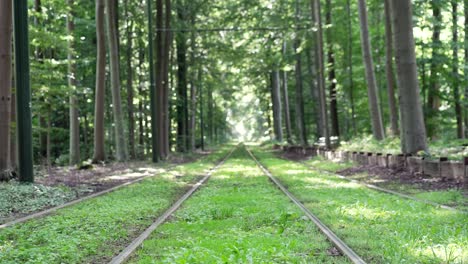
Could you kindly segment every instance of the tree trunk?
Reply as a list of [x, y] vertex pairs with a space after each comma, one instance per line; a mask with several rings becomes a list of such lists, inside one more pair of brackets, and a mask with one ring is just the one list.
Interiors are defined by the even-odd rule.
[[331, 144], [329, 134], [328, 121], [328, 117], [326, 100], [325, 87], [325, 72], [324, 59], [323, 36], [323, 32], [321, 16], [321, 9], [320, 0], [311, 0], [311, 9], [313, 20], [312, 22], [317, 26], [316, 37], [317, 44], [318, 66], [318, 79], [321, 111], [320, 112], [323, 122], [322, 126], [323, 128], [323, 135], [325, 139], [326, 148], [331, 149]]
[[[339, 125], [339, 121], [337, 103], [336, 79], [335, 64], [335, 57], [333, 49], [333, 43], [331, 27], [329, 27], [327, 30], [328, 67], [329, 92], [330, 100], [330, 105], [331, 127], [331, 136], [335, 136], [340, 137]], [[332, 13], [331, 0], [326, 0], [326, 25], [332, 26]]]
[[[289, 96], [288, 89], [288, 76], [286, 71], [282, 71], [282, 85], [284, 108], [284, 113], [286, 129], [286, 136], [288, 144], [293, 144], [292, 137], [291, 119], [290, 116]], [[283, 57], [286, 57], [286, 41], [283, 41]]]
[[[196, 132], [196, 121], [197, 103], [197, 99], [196, 95], [197, 91], [196, 80], [197, 77], [196, 70], [195, 52], [196, 48], [196, 39], [195, 34], [196, 33], [192, 32], [191, 37], [191, 64], [192, 68], [191, 71], [190, 94], [190, 121], [189, 125], [190, 151], [195, 151], [196, 147], [196, 142], [195, 138]], [[196, 15], [192, 14], [192, 20], [191, 22], [192, 26], [195, 26], [195, 16]]]
[[428, 113], [427, 132], [429, 137], [433, 137], [437, 134], [436, 129], [438, 125], [437, 116], [439, 115], [440, 101], [439, 91], [440, 89], [439, 75], [441, 71], [442, 57], [440, 49], [442, 44], [440, 38], [442, 23], [441, 7], [440, 6], [442, 2], [438, 0], [431, 0], [432, 9], [433, 13], [433, 18], [432, 53], [430, 69], [429, 89], [428, 94], [428, 105], [429, 109]]
[[104, 11], [105, 9], [104, 0], [96, 0], [96, 8], [95, 12], [96, 22], [97, 55], [96, 70], [95, 107], [94, 116], [94, 148], [93, 163], [101, 162], [105, 160], [105, 139], [104, 118], [105, 110], [104, 112], [105, 99], [106, 59], [105, 40]]
[[0, 36], [2, 36], [0, 42], [0, 147], [0, 172], [0, 181], [3, 178], [9, 178], [6, 174], [6, 170], [10, 169], [10, 147], [11, 103], [12, 97], [11, 92], [12, 82], [12, 1], [8, 0], [0, 0]]
[[134, 108], [133, 101], [134, 97], [133, 82], [132, 53], [133, 49], [133, 41], [132, 36], [133, 24], [133, 20], [131, 20], [129, 13], [129, 6], [128, 0], [126, 0], [125, 5], [125, 14], [127, 21], [126, 20], [127, 46], [126, 52], [127, 80], [126, 86], [127, 94], [127, 103], [128, 125], [129, 151], [130, 159], [136, 159], [135, 138], [135, 125]]
[[396, 106], [395, 89], [395, 79], [393, 65], [393, 45], [391, 21], [390, 3], [388, 2], [391, 0], [384, 0], [385, 16], [385, 25], [386, 39], [385, 37], [386, 45], [385, 43], [386, 51], [386, 66], [385, 70], [386, 72], [387, 86], [388, 100], [390, 113], [391, 131], [394, 136], [399, 136], [398, 119], [398, 111]]
[[[453, 63], [452, 67], [453, 77], [453, 81], [452, 86], [454, 95], [455, 109], [455, 113], [457, 124], [457, 138], [464, 139], [463, 113], [460, 101], [459, 80], [460, 77], [458, 73], [459, 69], [458, 48], [458, 24], [457, 26], [458, 18], [458, 4], [457, 0], [452, 0], [452, 6], [453, 38], [452, 42], [453, 48]], [[465, 99], [468, 100], [468, 98]]]
[[[187, 152], [187, 139], [188, 129], [186, 121], [187, 101], [187, 64], [186, 53], [187, 51], [185, 33], [186, 32], [182, 31], [177, 33], [176, 39], [177, 49], [177, 61], [178, 69], [177, 74], [178, 78], [177, 87], [177, 100], [176, 104], [177, 122], [177, 136], [176, 143], [178, 152]], [[186, 17], [184, 13], [185, 12], [183, 2], [179, 0], [179, 4], [177, 10], [178, 19], [180, 24], [184, 27]]]
[[367, 88], [369, 100], [369, 107], [371, 119], [373, 134], [376, 140], [380, 140], [384, 139], [384, 131], [378, 97], [377, 90], [376, 80], [374, 72], [374, 65], [371, 50], [372, 50], [369, 35], [367, 13], [366, 0], [358, 0], [358, 6], [361, 27], [361, 40], [363, 59], [364, 63], [367, 82]]
[[311, 96], [314, 101], [315, 115], [314, 119], [316, 124], [317, 132], [317, 138], [323, 137], [323, 129], [322, 125], [323, 123], [322, 116], [320, 113], [321, 110], [320, 99], [318, 88], [318, 77], [316, 68], [318, 63], [317, 62], [317, 50], [315, 45], [310, 52], [307, 52], [308, 66], [308, 71], [311, 78], [310, 84], [310, 88]]
[[397, 78], [399, 90], [399, 99], [402, 134], [401, 132], [402, 153], [415, 153], [422, 150], [427, 150], [426, 135], [424, 120], [420, 99], [417, 65], [416, 64], [415, 45], [413, 31], [412, 17], [413, 17], [411, 0], [391, 1], [392, 24], [393, 28], [395, 53], [397, 69]]
[[464, 84], [465, 88], [465, 97], [464, 104], [463, 108], [465, 109], [464, 113], [465, 125], [465, 135], [468, 139], [468, 67], [465, 66], [468, 65], [468, 0], [464, 0], [464, 17], [465, 15], [464, 28], [465, 37], [464, 44], [465, 63], [464, 72], [465, 80]]
[[[295, 89], [296, 87], [295, 96], [295, 106], [296, 120], [296, 124], [298, 135], [298, 140], [301, 145], [304, 146], [308, 145], [307, 138], [307, 134], [305, 124], [304, 112], [303, 91], [302, 65], [302, 55], [299, 49], [301, 42], [300, 38], [297, 35], [294, 44], [294, 50], [296, 54], [296, 61], [295, 70], [296, 82]], [[298, 23], [300, 13], [299, 2], [300, 1], [296, 0], [296, 23]]]
[[348, 25], [348, 41], [347, 45], [348, 45], [347, 49], [348, 54], [347, 58], [348, 62], [349, 93], [349, 97], [351, 109], [351, 121], [353, 129], [354, 134], [358, 133], [357, 132], [356, 123], [355, 116], [356, 118], [355, 112], [354, 95], [353, 93], [354, 89], [353, 66], [353, 36], [351, 10], [351, 5], [350, 0], [347, 0], [346, 5]]
[[114, 22], [115, 20], [116, 12], [113, 0], [106, 0], [107, 8], [107, 28], [110, 58], [110, 70], [112, 98], [115, 132], [116, 154], [117, 161], [125, 161], [128, 159], [127, 154], [127, 148], [125, 140], [125, 133], [123, 115], [121, 100], [120, 89], [121, 88], [120, 83], [119, 58], [118, 50], [117, 29]]
[[199, 88], [199, 93], [200, 101], [199, 105], [200, 111], [200, 138], [201, 150], [204, 151], [204, 147], [205, 143], [204, 136], [205, 127], [204, 120], [204, 113], [203, 94], [202, 74], [202, 68], [203, 67], [199, 66], [198, 71], [198, 77], [197, 77]]
[[[70, 91], [69, 103], [70, 133], [70, 143], [69, 148], [70, 156], [69, 165], [75, 165], [80, 163], [80, 134], [79, 136], [80, 129], [77, 94], [76, 87], [77, 82], [76, 79], [76, 69], [74, 51], [74, 42], [73, 37], [75, 25], [74, 22], [74, 14], [71, 10], [67, 17], [67, 33], [69, 37], [68, 44], [68, 84]], [[68, 5], [73, 11], [74, 0], [68, 0]]]
[[279, 70], [274, 70], [271, 75], [271, 84], [273, 112], [274, 130], [275, 135], [275, 139], [279, 142], [283, 142], [282, 121], [282, 111], [281, 107], [280, 88], [280, 81]]
[[[11, 101], [10, 126], [11, 131], [10, 135], [10, 166], [13, 170], [17, 170], [18, 161], [17, 160], [17, 146], [16, 125], [16, 93], [13, 88], [12, 90]], [[14, 83], [13, 79], [12, 81], [12, 85]]]

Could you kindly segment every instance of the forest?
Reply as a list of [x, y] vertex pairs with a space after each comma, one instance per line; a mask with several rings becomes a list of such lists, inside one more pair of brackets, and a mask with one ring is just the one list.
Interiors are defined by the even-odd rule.
[[[468, 0], [228, 0], [92, 0], [0, 0], [0, 263], [12, 263], [334, 263], [466, 263], [468, 259], [468, 66]], [[38, 225], [42, 228], [31, 239], [26, 235]]]

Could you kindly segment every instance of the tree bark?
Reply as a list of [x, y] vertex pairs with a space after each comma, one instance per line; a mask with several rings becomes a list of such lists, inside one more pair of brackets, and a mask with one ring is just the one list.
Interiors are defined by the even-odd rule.
[[339, 122], [337, 102], [336, 80], [335, 63], [335, 57], [333, 49], [333, 43], [331, 27], [332, 23], [332, 13], [331, 0], [326, 0], [326, 24], [330, 27], [327, 29], [327, 33], [328, 65], [328, 72], [329, 88], [330, 106], [331, 128], [331, 136], [335, 136], [340, 137]]
[[318, 79], [321, 111], [319, 112], [322, 116], [323, 124], [323, 134], [325, 141], [326, 148], [331, 149], [331, 144], [329, 134], [328, 121], [328, 117], [326, 100], [325, 87], [325, 72], [324, 59], [323, 36], [323, 32], [321, 16], [321, 7], [320, 0], [311, 0], [311, 10], [313, 19], [313, 23], [317, 28], [316, 34], [318, 62]]
[[[306, 146], [308, 144], [307, 139], [307, 134], [305, 124], [304, 112], [303, 91], [302, 66], [302, 55], [299, 49], [301, 42], [300, 38], [297, 35], [294, 44], [294, 50], [296, 54], [296, 59], [295, 72], [296, 80], [295, 89], [296, 87], [295, 96], [295, 102], [296, 124], [299, 142], [302, 146]], [[298, 23], [299, 13], [300, 13], [299, 2], [300, 1], [296, 0], [296, 23]]]
[[[187, 110], [187, 59], [186, 55], [187, 49], [186, 45], [185, 30], [177, 33], [176, 39], [177, 49], [177, 61], [178, 69], [177, 74], [178, 78], [177, 87], [177, 100], [176, 104], [177, 122], [177, 137], [176, 141], [177, 151], [182, 152], [187, 152], [188, 129], [186, 120], [187, 118], [186, 114]], [[185, 25], [185, 19], [186, 19], [183, 1], [179, 0], [179, 4], [177, 8], [177, 13], [180, 25], [181, 24], [183, 28]]]
[[437, 117], [439, 114], [440, 102], [440, 98], [439, 93], [440, 87], [439, 76], [442, 68], [440, 65], [442, 64], [440, 50], [442, 44], [440, 38], [441, 29], [442, 25], [441, 5], [442, 1], [436, 0], [431, 0], [433, 15], [432, 55], [431, 59], [430, 72], [429, 86], [428, 97], [428, 105], [429, 109], [428, 113], [427, 132], [429, 137], [433, 137], [435, 136], [438, 124], [437, 123]]
[[0, 172], [0, 181], [3, 178], [8, 178], [6, 172], [10, 167], [10, 147], [11, 103], [12, 97], [11, 93], [12, 83], [12, 1], [8, 0], [0, 0], [0, 36], [2, 36], [0, 40], [0, 147]]
[[369, 100], [369, 107], [371, 119], [372, 129], [375, 139], [380, 140], [385, 138], [384, 131], [379, 103], [376, 81], [374, 70], [374, 65], [371, 50], [372, 50], [369, 35], [367, 13], [366, 0], [358, 0], [358, 6], [361, 27], [361, 40], [363, 59], [365, 70], [367, 82], [367, 88]]
[[323, 126], [322, 128], [323, 123], [322, 116], [320, 113], [321, 110], [320, 99], [318, 88], [318, 83], [317, 64], [317, 48], [314, 46], [310, 52], [307, 52], [308, 66], [308, 71], [311, 78], [310, 84], [310, 88], [311, 96], [314, 101], [315, 115], [314, 119], [316, 124], [317, 130], [317, 138], [323, 137]]
[[[464, 81], [465, 92], [464, 109], [465, 109], [464, 113], [465, 133], [465, 137], [468, 138], [468, 67], [465, 66], [464, 69], [465, 83]], [[464, 51], [465, 57], [464, 59], [465, 65], [468, 65], [468, 0], [464, 0], [464, 15], [465, 19], [464, 24], [464, 31], [465, 35], [464, 44]]]
[[105, 99], [106, 60], [105, 37], [105, 28], [104, 24], [105, 10], [104, 0], [96, 0], [96, 8], [95, 12], [96, 22], [97, 55], [96, 67], [95, 100], [94, 123], [94, 148], [93, 163], [101, 162], [105, 160], [105, 138], [104, 119], [105, 109], [104, 111]]
[[68, 0], [68, 6], [70, 10], [67, 17], [67, 33], [69, 37], [68, 44], [68, 85], [70, 90], [69, 105], [70, 131], [70, 140], [69, 145], [70, 158], [69, 162], [71, 166], [80, 163], [80, 127], [78, 107], [78, 103], [76, 87], [77, 82], [76, 79], [76, 69], [74, 51], [74, 38], [73, 36], [75, 27], [73, 10], [74, 6], [74, 0]]
[[129, 11], [129, 4], [127, 0], [125, 2], [125, 15], [127, 20], [126, 23], [127, 43], [126, 52], [127, 80], [126, 84], [127, 96], [127, 104], [128, 126], [129, 150], [129, 154], [131, 159], [136, 159], [135, 132], [135, 125], [134, 108], [133, 101], [134, 97], [133, 82], [132, 54], [133, 46], [132, 29], [133, 31], [133, 21], [130, 16]]
[[348, 64], [349, 92], [349, 97], [351, 109], [351, 121], [353, 129], [354, 134], [358, 133], [357, 132], [356, 123], [355, 117], [356, 117], [355, 113], [354, 94], [353, 95], [354, 89], [353, 66], [353, 36], [351, 10], [351, 5], [350, 0], [347, 0], [346, 5], [348, 25], [348, 41], [347, 46], [348, 44], [347, 50], [348, 54], [347, 55]]
[[458, 71], [459, 71], [458, 44], [458, 24], [457, 26], [458, 18], [458, 4], [457, 0], [452, 0], [452, 20], [453, 24], [452, 28], [453, 34], [453, 41], [452, 39], [453, 51], [452, 55], [453, 61], [452, 69], [453, 75], [453, 80], [452, 84], [455, 106], [455, 113], [457, 124], [457, 138], [464, 139], [463, 113], [460, 100], [460, 95], [459, 80], [460, 77]]
[[113, 0], [106, 0], [107, 8], [107, 28], [110, 58], [110, 70], [112, 98], [115, 132], [116, 154], [117, 161], [125, 161], [128, 159], [127, 152], [127, 148], [125, 140], [125, 133], [123, 115], [120, 90], [121, 88], [120, 80], [119, 61], [117, 34], [117, 28], [115, 28], [115, 20], [116, 12], [114, 2]]
[[400, 1], [390, 1], [391, 5], [392, 21], [396, 62], [397, 68], [397, 78], [399, 90], [399, 99], [402, 134], [401, 132], [402, 153], [415, 153], [422, 150], [427, 150], [426, 135], [424, 120], [420, 98], [417, 66], [416, 64], [415, 45], [413, 33], [412, 15], [413, 17], [411, 0], [404, 0]]
[[[10, 166], [13, 170], [17, 170], [18, 161], [17, 160], [17, 151], [16, 120], [16, 90], [15, 92], [13, 87], [12, 90], [11, 101], [10, 126], [10, 157]], [[12, 85], [14, 83], [13, 79], [12, 81]]]
[[[196, 147], [196, 125], [197, 103], [197, 85], [199, 85], [196, 80], [197, 76], [196, 69], [195, 53], [196, 47], [196, 39], [195, 34], [196, 33], [192, 32], [191, 37], [191, 64], [192, 68], [191, 70], [190, 93], [190, 121], [189, 125], [190, 151], [195, 151]], [[195, 14], [192, 14], [192, 18], [191, 22], [192, 26], [195, 26]]]
[[279, 70], [274, 70], [271, 75], [271, 94], [273, 109], [273, 115], [274, 127], [275, 139], [279, 142], [283, 142], [282, 119], [281, 99], [280, 96], [280, 81]]
[[386, 39], [385, 37], [386, 45], [385, 43], [386, 51], [386, 67], [385, 67], [387, 83], [387, 88], [390, 117], [391, 129], [393, 135], [398, 137], [399, 133], [398, 119], [399, 121], [397, 106], [396, 107], [395, 88], [395, 84], [396, 82], [394, 74], [393, 63], [393, 42], [391, 22], [391, 18], [390, 5], [389, 0], [384, 0], [385, 16], [385, 25]]
[[[283, 105], [285, 121], [286, 129], [286, 136], [288, 144], [293, 144], [292, 137], [291, 119], [290, 114], [289, 98], [288, 87], [288, 75], [286, 71], [282, 71], [282, 81], [283, 101], [284, 105]], [[286, 41], [283, 41], [283, 57], [286, 57]]]

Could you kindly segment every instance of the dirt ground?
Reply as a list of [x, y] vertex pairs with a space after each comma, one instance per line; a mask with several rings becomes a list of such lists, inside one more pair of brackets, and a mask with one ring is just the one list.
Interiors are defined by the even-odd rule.
[[[425, 177], [421, 174], [413, 173], [404, 168], [394, 169], [376, 166], [367, 166], [360, 165], [340, 171], [336, 173], [345, 176], [351, 176], [359, 174], [367, 175], [361, 180], [378, 185], [384, 185], [393, 183], [398, 184], [408, 184], [423, 190], [429, 190], [434, 191], [439, 190], [458, 189], [462, 189], [463, 187], [462, 183], [453, 180], [442, 178], [435, 178]], [[313, 156], [289, 152], [281, 151], [277, 153], [281, 158], [296, 161], [304, 161], [309, 159]], [[464, 193], [468, 196], [468, 191]]]
[[80, 197], [105, 190], [124, 183], [135, 180], [139, 178], [162, 172], [165, 169], [181, 164], [192, 162], [201, 157], [208, 155], [211, 152], [198, 152], [193, 155], [184, 155], [172, 156], [163, 164], [155, 164], [148, 161], [136, 161], [121, 163], [116, 162], [99, 164], [94, 164], [87, 168], [82, 169], [74, 167], [60, 167], [44, 168], [38, 171], [36, 179], [36, 183], [42, 184], [48, 186], [52, 186], [65, 185], [75, 190]]

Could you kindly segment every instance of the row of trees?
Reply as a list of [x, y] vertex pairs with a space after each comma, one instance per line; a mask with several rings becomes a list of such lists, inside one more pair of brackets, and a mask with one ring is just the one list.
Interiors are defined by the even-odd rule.
[[[30, 42], [15, 41], [30, 48], [32, 101], [32, 146], [35, 162], [41, 164], [76, 164], [89, 159], [99, 162], [107, 159], [125, 160], [152, 156], [153, 161], [167, 158], [172, 151], [190, 151], [207, 143], [214, 144], [234, 136], [249, 140], [269, 137], [270, 126], [278, 140], [286, 139], [290, 143], [308, 144], [323, 136], [329, 145], [331, 136], [347, 138], [371, 131], [379, 139], [389, 134], [402, 135], [403, 151], [412, 152], [426, 148], [424, 118], [430, 137], [444, 137], [455, 130], [463, 116], [464, 64], [459, 58], [468, 54], [459, 48], [468, 34], [460, 34], [461, 6], [456, 3], [433, 0], [403, 1], [392, 11], [392, 1], [367, 0], [354, 3], [349, 0], [325, 1], [307, 0], [273, 1], [257, 0], [212, 1], [202, 0], [161, 0], [134, 2], [126, 0], [97, 0], [93, 2], [81, 0], [29, 0], [29, 28]], [[15, 150], [26, 140], [17, 127], [24, 108], [2, 103], [0, 107], [0, 138], [11, 145], [0, 153], [0, 172], [17, 166]], [[14, 103], [15, 90], [11, 84], [15, 78], [8, 71], [12, 66], [11, 47], [11, 1], [1, 0], [2, 8], [0, 63], [0, 95]], [[447, 20], [454, 21], [452, 28], [445, 26]], [[434, 102], [438, 102], [437, 110], [431, 110]], [[401, 100], [395, 99], [397, 89]], [[416, 36], [413, 42], [413, 26]], [[453, 36], [448, 43], [447, 36]]]
[[[317, 104], [313, 116], [317, 124], [311, 128], [316, 130], [315, 137], [325, 137], [326, 145], [330, 148], [330, 136], [345, 137], [356, 135], [357, 118], [360, 114], [356, 109], [356, 93], [362, 94], [355, 80], [364, 77], [367, 96], [358, 100], [368, 106], [370, 124], [366, 122], [366, 126], [370, 127], [375, 139], [382, 140], [388, 134], [401, 137], [403, 153], [414, 153], [422, 150], [427, 152], [426, 129], [430, 138], [446, 137], [445, 133], [455, 134], [459, 138], [464, 138], [468, 125], [462, 118], [466, 115], [468, 91], [468, 85], [460, 72], [460, 68], [466, 68], [467, 61], [460, 63], [459, 19], [460, 2], [456, 1], [416, 1], [416, 13], [410, 1], [401, 2], [385, 1], [378, 3], [370, 0], [371, 8], [365, 0], [358, 0], [357, 7], [359, 22], [360, 42], [355, 40], [353, 22], [353, 6], [350, 1], [346, 1], [344, 10], [337, 9], [340, 4], [325, 0], [325, 12], [321, 11], [321, 1], [309, 1], [316, 35], [312, 37], [312, 44], [304, 45], [306, 50], [296, 50], [296, 77], [301, 75], [301, 54], [305, 53], [309, 60], [309, 75], [314, 77], [311, 81], [311, 97]], [[275, 140], [283, 141], [281, 109], [284, 109], [285, 128], [287, 141], [291, 143], [290, 112], [295, 111], [296, 124], [296, 142], [303, 145], [307, 144], [302, 105], [302, 85], [303, 81], [296, 80], [296, 92], [295, 109], [289, 109], [288, 89], [284, 89], [282, 104], [278, 98], [280, 89], [277, 87], [279, 82], [273, 77], [271, 83], [274, 129]], [[442, 18], [452, 19], [450, 45], [443, 46], [440, 38], [443, 24]], [[413, 29], [418, 30], [433, 31], [432, 42], [429, 46], [426, 39], [415, 39]], [[428, 11], [432, 11], [432, 26], [420, 26], [426, 18]], [[369, 11], [384, 22], [369, 25]], [[339, 67], [336, 53], [337, 47], [342, 49], [341, 60], [345, 62]], [[430, 59], [420, 58], [428, 47], [433, 51]], [[361, 51], [361, 65], [355, 64], [355, 50]], [[385, 131], [384, 115], [387, 111], [389, 132]], [[333, 20], [335, 14], [339, 16], [344, 13], [346, 18]], [[278, 66], [273, 66], [273, 76], [277, 76]], [[346, 22], [347, 27], [338, 27], [339, 22]], [[465, 15], [465, 40], [468, 29]], [[336, 37], [335, 32], [341, 32], [345, 37]], [[465, 95], [459, 92], [461, 87], [465, 87]], [[447, 46], [451, 46], [450, 51], [451, 59], [447, 53]], [[444, 72], [444, 64], [448, 66], [448, 73]], [[431, 67], [429, 74], [426, 70], [428, 63]], [[386, 90], [386, 99], [382, 94], [381, 90]], [[343, 102], [340, 112], [338, 101]], [[380, 40], [378, 35], [385, 35], [384, 39]], [[353, 43], [361, 43], [357, 49]], [[341, 85], [341, 97], [337, 94]], [[397, 89], [399, 100], [395, 99]], [[464, 51], [465, 57], [468, 58], [468, 52]], [[376, 50], [374, 41], [379, 45]], [[375, 55], [379, 63], [375, 64]], [[372, 33], [373, 28], [379, 33]], [[356, 66], [363, 70], [356, 71]], [[423, 91], [419, 90], [422, 82]], [[296, 15], [301, 11], [297, 8]], [[301, 46], [295, 42], [295, 47]], [[417, 68], [422, 64], [422, 70]], [[436, 97], [437, 105], [433, 103]], [[443, 75], [448, 76], [444, 81]], [[438, 53], [445, 54], [438, 57]], [[426, 81], [430, 77], [429, 85]], [[441, 110], [443, 104], [445, 109]]]

